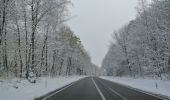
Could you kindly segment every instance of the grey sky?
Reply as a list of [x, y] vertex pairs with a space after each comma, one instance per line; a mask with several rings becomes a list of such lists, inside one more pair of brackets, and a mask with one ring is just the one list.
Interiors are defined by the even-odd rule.
[[108, 49], [109, 44], [112, 38], [111, 37], [113, 31], [119, 28], [123, 25], [127, 23], [131, 20], [135, 18], [136, 13], [136, 9], [135, 8], [137, 5], [137, 0], [71, 0], [73, 3], [73, 7], [71, 7], [71, 15], [75, 17], [68, 22], [68, 23], [72, 29], [75, 33], [77, 35], [81, 38], [82, 42], [86, 49], [90, 54], [92, 58], [92, 61], [99, 66], [101, 65], [102, 60], [104, 57]]

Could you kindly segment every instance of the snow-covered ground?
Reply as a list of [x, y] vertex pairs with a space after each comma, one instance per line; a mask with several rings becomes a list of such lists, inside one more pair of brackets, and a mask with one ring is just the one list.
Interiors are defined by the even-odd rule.
[[6, 80], [0, 79], [0, 100], [32, 100], [37, 97], [39, 97], [48, 93], [55, 90], [68, 84], [78, 80], [84, 77], [82, 76], [72, 76], [68, 77], [57, 77], [53, 78], [47, 77], [39, 78], [35, 84], [31, 83], [30, 83], [26, 80], [14, 79], [10, 79]]
[[150, 92], [156, 94], [160, 94], [165, 96], [170, 97], [170, 81], [166, 80], [157, 80], [145, 78], [146, 79], [142, 78], [137, 79], [125, 77], [122, 78], [118, 77], [110, 77], [102, 76], [101, 78], [111, 81], [124, 85], [129, 86], [133, 88], [139, 89], [145, 91]]

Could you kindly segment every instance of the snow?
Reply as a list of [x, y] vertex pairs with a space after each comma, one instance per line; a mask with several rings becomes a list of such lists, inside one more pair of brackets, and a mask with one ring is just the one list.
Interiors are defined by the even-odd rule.
[[69, 84], [82, 78], [84, 77], [82, 76], [72, 76], [68, 77], [57, 77], [53, 78], [49, 77], [45, 77], [37, 79], [37, 83], [31, 83], [29, 82], [25, 79], [9, 79], [3, 80], [5, 79], [0, 79], [0, 100], [32, 100], [37, 97], [39, 97], [57, 89], [64, 86]]
[[163, 95], [169, 97], [170, 97], [170, 80], [158, 80], [146, 78], [138, 78], [138, 79], [126, 77], [121, 77], [123, 78], [117, 77], [109, 77], [103, 76], [100, 78], [104, 79], [114, 82], [127, 86], [129, 86], [133, 88], [139, 89], [145, 91], [155, 94], [158, 94]]

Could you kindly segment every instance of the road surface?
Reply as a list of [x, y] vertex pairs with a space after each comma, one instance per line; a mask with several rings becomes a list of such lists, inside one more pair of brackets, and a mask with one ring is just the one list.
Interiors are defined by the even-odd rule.
[[123, 86], [116, 83], [111, 82], [106, 80], [95, 77], [87, 77], [85, 78], [67, 86], [47, 96], [40, 100], [166, 100], [162, 98], [135, 90], [134, 89]]

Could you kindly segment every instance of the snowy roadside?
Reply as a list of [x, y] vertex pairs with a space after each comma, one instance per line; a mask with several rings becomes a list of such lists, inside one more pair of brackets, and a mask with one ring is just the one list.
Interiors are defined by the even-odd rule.
[[125, 77], [119, 78], [121, 77], [109, 77], [104, 76], [100, 77], [100, 78], [108, 80], [114, 82], [127, 86], [131, 86], [130, 87], [145, 91], [155, 94], [158, 94], [166, 96], [170, 98], [170, 81], [164, 80], [159, 80], [147, 79], [141, 78], [137, 79]]
[[69, 84], [82, 78], [84, 77], [82, 76], [72, 76], [68, 77], [57, 77], [53, 78], [47, 77], [40, 78], [38, 79], [36, 84], [29, 83], [28, 81], [24, 79], [25, 80], [16, 79], [4, 80], [0, 79], [0, 100], [32, 100], [37, 97], [39, 97], [46, 94], [59, 88]]

